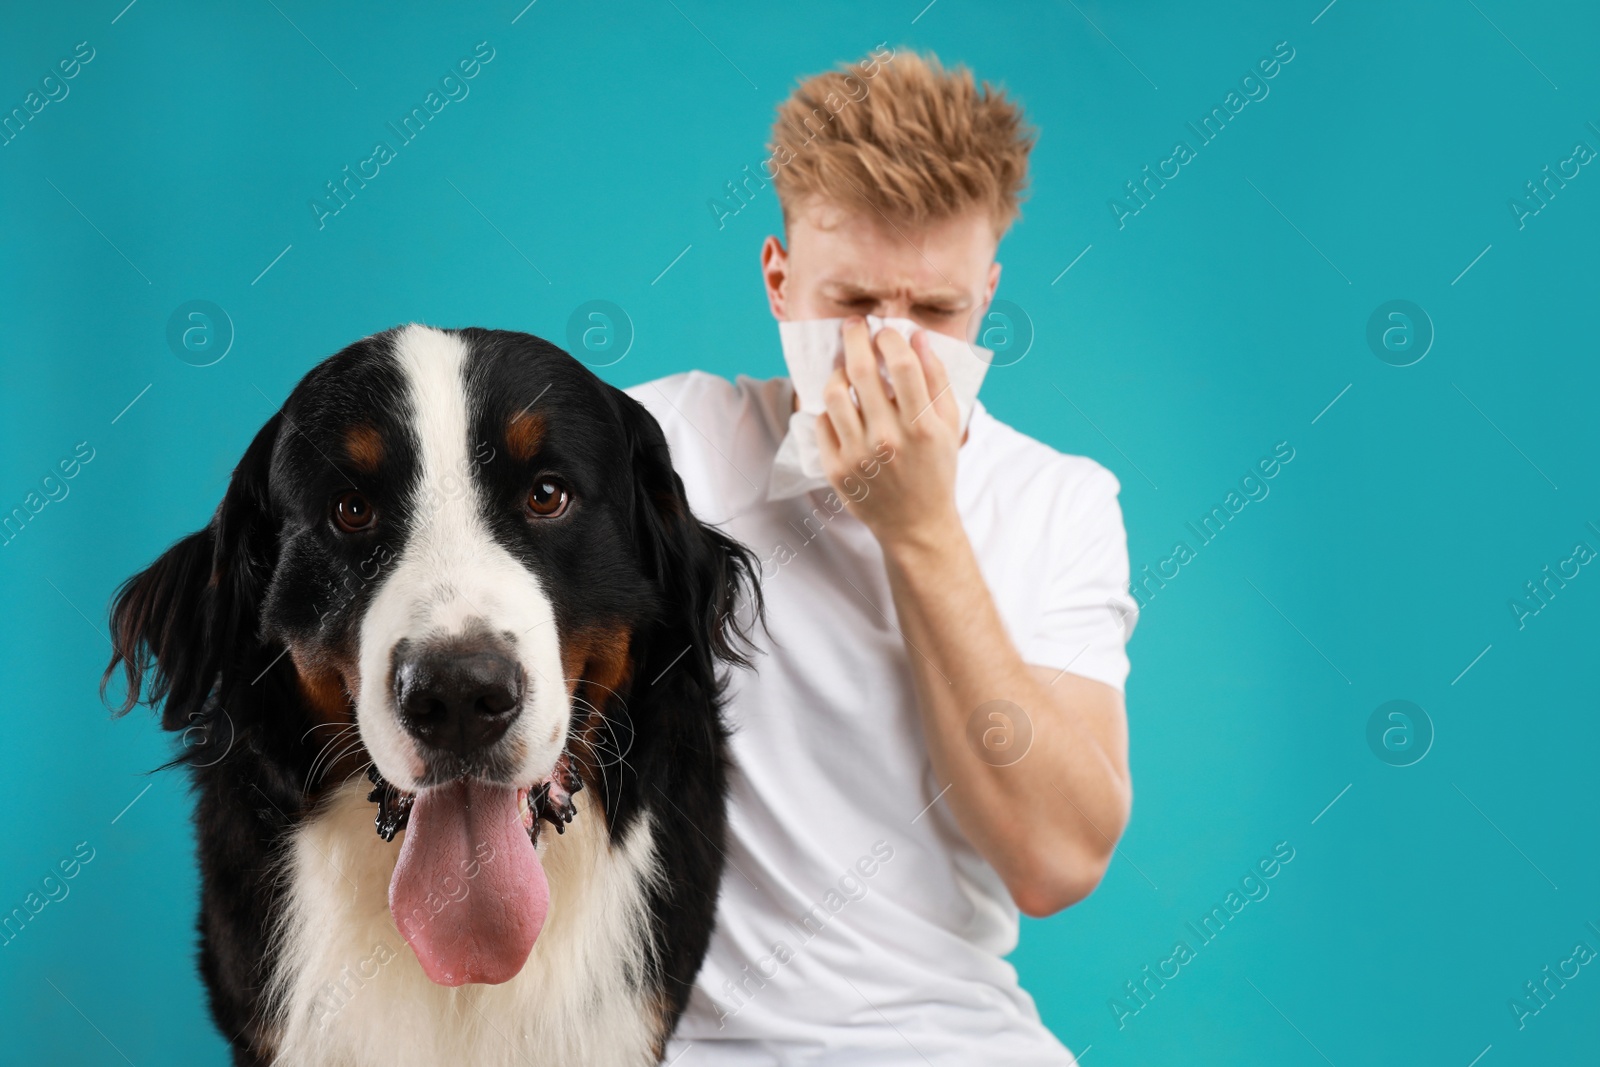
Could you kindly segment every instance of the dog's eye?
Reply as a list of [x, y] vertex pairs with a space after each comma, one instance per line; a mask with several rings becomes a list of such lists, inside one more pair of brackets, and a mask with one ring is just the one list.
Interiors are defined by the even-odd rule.
[[358, 533], [370, 528], [376, 519], [376, 512], [370, 503], [362, 494], [355, 492], [347, 492], [335, 498], [332, 504], [332, 517], [336, 526], [341, 530], [348, 533]]
[[526, 505], [529, 512], [535, 516], [542, 518], [553, 518], [562, 514], [568, 507], [570, 500], [570, 494], [563, 484], [552, 479], [545, 478], [538, 481], [528, 495]]

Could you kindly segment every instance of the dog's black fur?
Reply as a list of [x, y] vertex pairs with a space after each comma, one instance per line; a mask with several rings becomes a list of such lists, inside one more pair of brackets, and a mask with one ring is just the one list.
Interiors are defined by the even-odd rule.
[[[121, 713], [141, 701], [162, 706], [162, 726], [184, 734], [183, 762], [193, 777], [201, 881], [200, 966], [214, 1018], [241, 1065], [273, 1061], [273, 1024], [262, 998], [275, 962], [272, 928], [283, 906], [285, 839], [333, 787], [366, 769], [364, 749], [317, 762], [328, 734], [318, 727], [356, 716], [346, 673], [339, 701], [301, 665], [311, 662], [350, 664], [360, 621], [406, 537], [406, 494], [415, 474], [416, 442], [407, 398], [390, 356], [396, 330], [355, 343], [312, 369], [249, 445], [210, 524], [181, 540], [117, 591], [111, 611], [115, 650], [101, 688], [120, 666], [128, 686]], [[659, 857], [667, 876], [651, 892], [650, 973], [640, 977], [663, 1004], [662, 1042], [680, 1015], [708, 944], [723, 857], [726, 738], [720, 711], [720, 665], [743, 662], [745, 624], [760, 616], [752, 554], [692, 515], [660, 428], [644, 408], [544, 340], [523, 334], [467, 329], [450, 332], [470, 348], [469, 393], [479, 466], [462, 476], [479, 486], [496, 539], [539, 576], [552, 599], [563, 649], [596, 633], [623, 636], [627, 660], [620, 673], [575, 682], [571, 753], [602, 806], [613, 845], [644, 812], [652, 813]], [[528, 522], [511, 506], [537, 473], [553, 470], [576, 491], [573, 511], [559, 523]], [[354, 486], [394, 519], [372, 538], [341, 536], [328, 520], [328, 501]], [[542, 427], [536, 456], [521, 462], [508, 441], [508, 420], [530, 407]], [[351, 469], [347, 434], [358, 425], [377, 431], [383, 460], [368, 474]]]

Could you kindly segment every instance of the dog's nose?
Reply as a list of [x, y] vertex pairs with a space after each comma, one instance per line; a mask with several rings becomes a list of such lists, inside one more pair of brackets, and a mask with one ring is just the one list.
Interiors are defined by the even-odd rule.
[[425, 745], [466, 757], [482, 752], [501, 738], [517, 716], [521, 701], [522, 677], [517, 663], [492, 649], [447, 647], [419, 650], [403, 657], [396, 666], [396, 694], [401, 720], [408, 731]]

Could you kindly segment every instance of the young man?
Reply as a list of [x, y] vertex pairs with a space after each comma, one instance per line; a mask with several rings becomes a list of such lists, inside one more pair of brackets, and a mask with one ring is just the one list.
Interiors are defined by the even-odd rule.
[[[1092, 460], [1062, 454], [1006, 426], [958, 391], [925, 330], [970, 343], [998, 286], [997, 242], [1016, 216], [1033, 136], [1005, 95], [912, 54], [881, 51], [867, 64], [810, 78], [779, 109], [772, 156], [788, 245], [768, 236], [760, 256], [771, 311], [781, 323], [843, 318], [843, 363], [831, 372], [814, 422], [790, 418], [802, 406], [792, 378], [727, 381], [694, 371], [631, 389], [662, 423], [694, 509], [762, 556], [768, 623], [753, 670], [734, 674], [728, 699], [737, 769], [717, 933], [668, 1059], [679, 1066], [780, 1064], [883, 1065], [937, 1063], [1072, 1064], [1072, 1056], [1044, 1027], [1004, 956], [1017, 944], [1020, 912], [1044, 917], [1084, 898], [1099, 882], [1129, 815], [1124, 643], [1134, 617], [1116, 478]], [[810, 425], [829, 488], [779, 493], [776, 475], [793, 480], [779, 446]], [[911, 342], [891, 327], [871, 336], [865, 316], [914, 320]]]

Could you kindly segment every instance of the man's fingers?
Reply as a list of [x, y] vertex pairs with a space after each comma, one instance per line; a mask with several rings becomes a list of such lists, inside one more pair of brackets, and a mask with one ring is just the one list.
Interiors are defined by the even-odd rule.
[[939, 418], [952, 427], [958, 427], [960, 423], [959, 406], [951, 389], [948, 373], [942, 361], [933, 351], [924, 333], [920, 332], [914, 336], [912, 344], [926, 378], [927, 400], [909, 417], [913, 422], [926, 418]]
[[818, 416], [816, 424], [819, 453], [825, 471], [832, 469], [838, 465], [838, 460], [842, 450], [842, 445], [838, 434], [833, 425], [831, 417], [826, 412]]
[[[835, 436], [841, 447], [853, 451], [858, 451], [865, 432], [861, 413], [851, 399], [849, 383], [844, 368], [836, 368], [825, 384], [823, 391], [823, 398], [830, 430]], [[821, 434], [819, 417], [819, 439]]]
[[[879, 333], [877, 340], [895, 392], [895, 398], [901, 418], [908, 422], [925, 408], [931, 398], [928, 381], [918, 351], [895, 330], [887, 329]], [[913, 335], [922, 346], [927, 344], [924, 332], [919, 330]]]
[[877, 365], [877, 355], [873, 339], [863, 318], [854, 318], [846, 321], [843, 330], [843, 340], [845, 352], [845, 369], [848, 375], [848, 384], [854, 388], [867, 428], [887, 426], [894, 417], [893, 406], [884, 389]]

